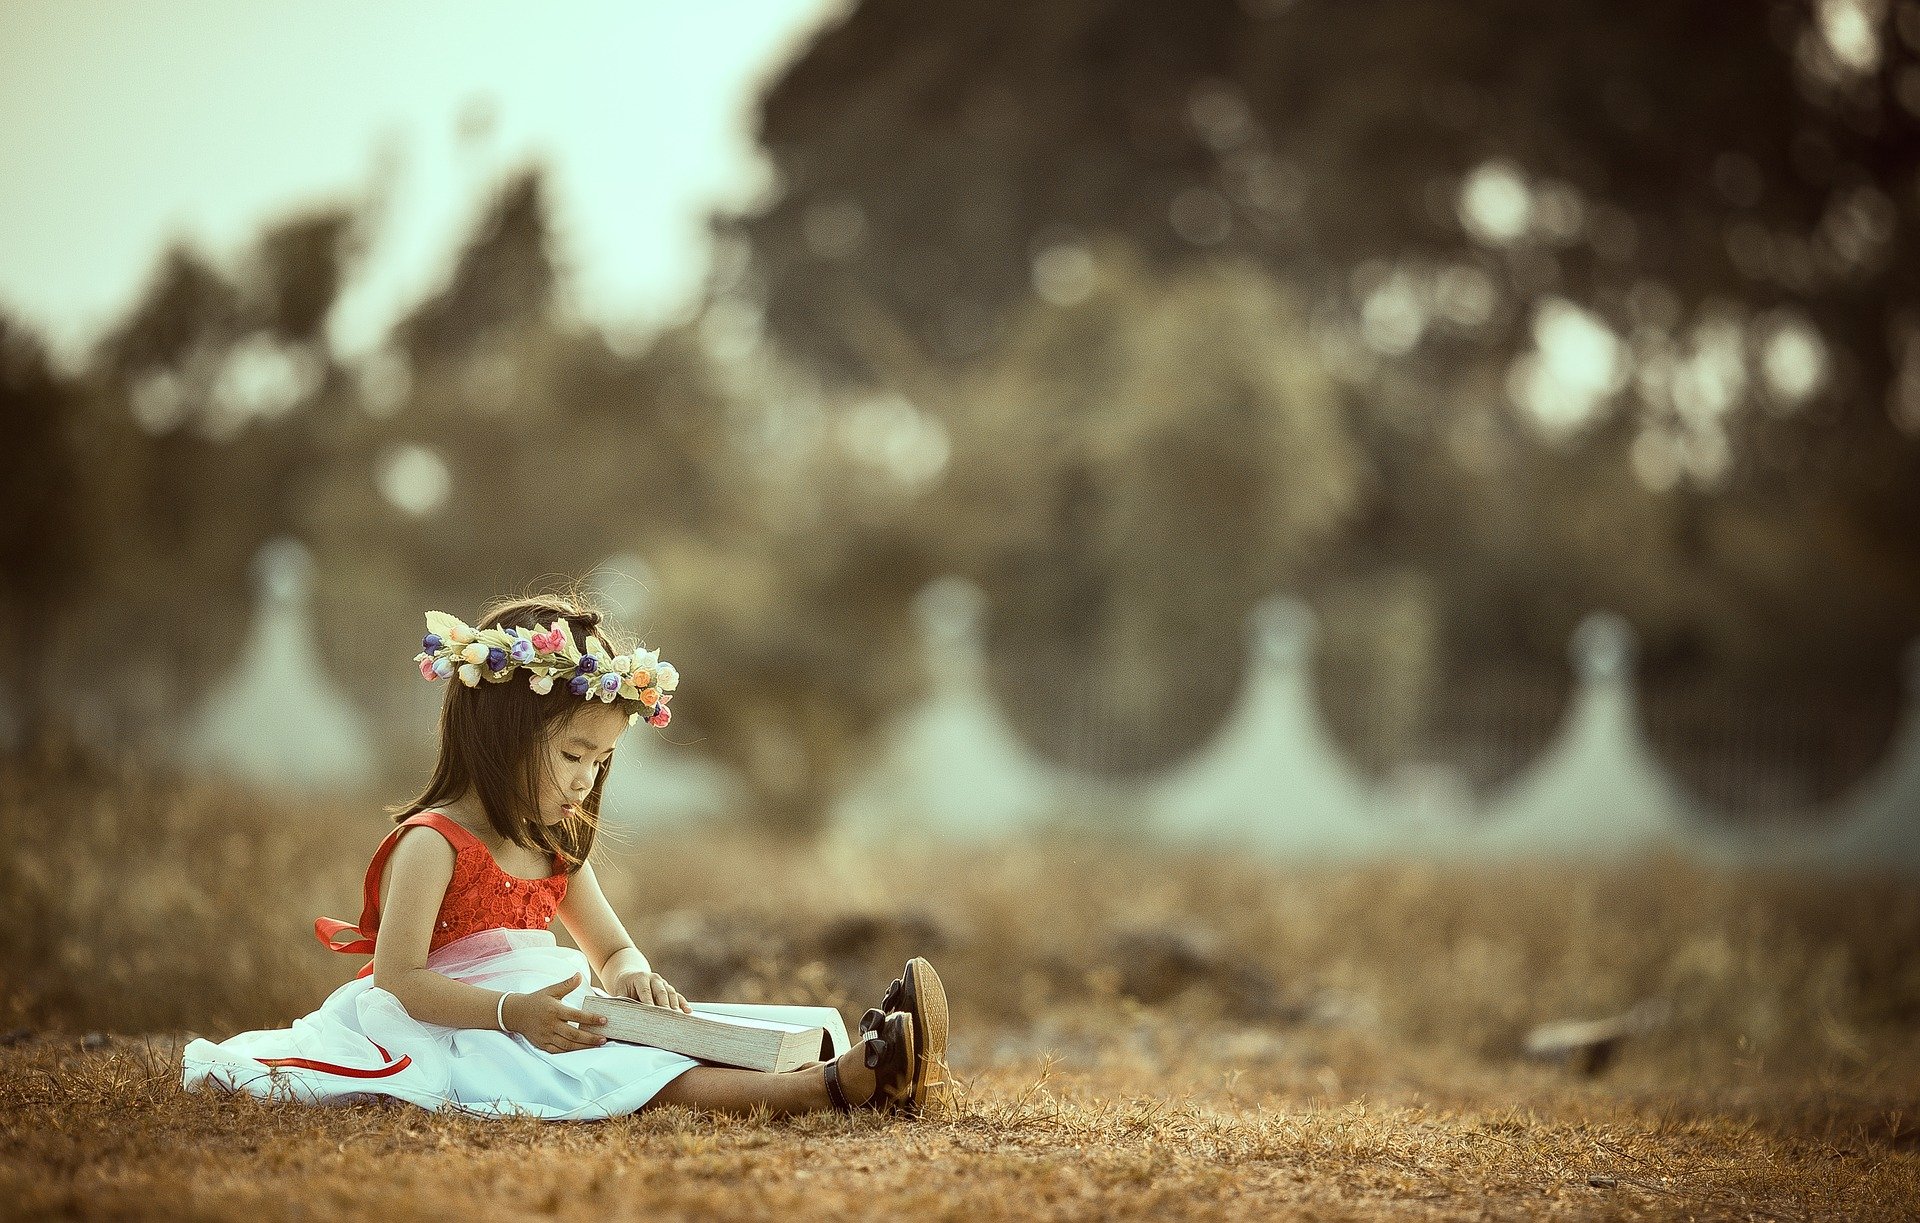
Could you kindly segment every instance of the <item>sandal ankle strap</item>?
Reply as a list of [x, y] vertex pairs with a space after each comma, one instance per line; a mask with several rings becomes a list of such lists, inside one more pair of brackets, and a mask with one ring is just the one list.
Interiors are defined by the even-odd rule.
[[830, 1099], [834, 1107], [840, 1112], [847, 1113], [854, 1111], [853, 1107], [847, 1099], [842, 1088], [836, 1060], [827, 1060], [824, 1066], [824, 1075]]

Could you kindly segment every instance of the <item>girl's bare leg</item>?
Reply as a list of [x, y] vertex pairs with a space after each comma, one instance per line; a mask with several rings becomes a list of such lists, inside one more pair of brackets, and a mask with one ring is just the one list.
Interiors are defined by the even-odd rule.
[[[658, 1104], [674, 1103], [734, 1115], [745, 1115], [764, 1105], [775, 1116], [785, 1116], [832, 1108], [821, 1063], [786, 1072], [767, 1072], [701, 1065], [684, 1072], [659, 1091], [642, 1109]], [[863, 1048], [858, 1045], [837, 1059], [842, 1088], [850, 1102], [866, 1101], [875, 1087], [875, 1073], [864, 1065]]]

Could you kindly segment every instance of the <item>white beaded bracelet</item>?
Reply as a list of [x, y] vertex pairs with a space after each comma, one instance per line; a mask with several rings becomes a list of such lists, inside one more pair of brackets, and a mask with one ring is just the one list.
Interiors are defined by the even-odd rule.
[[504, 1033], [508, 1032], [504, 1024], [504, 1003], [508, 995], [506, 992], [502, 992], [499, 997], [496, 1009], [496, 1023], [500, 1031]]

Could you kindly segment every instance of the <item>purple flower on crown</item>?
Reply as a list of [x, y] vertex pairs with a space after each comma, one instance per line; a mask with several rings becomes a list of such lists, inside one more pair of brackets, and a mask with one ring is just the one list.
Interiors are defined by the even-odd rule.
[[443, 643], [439, 634], [429, 633], [423, 639], [422, 647], [424, 652], [431, 654], [436, 653], [441, 647]]
[[503, 669], [507, 664], [507, 654], [505, 650], [496, 647], [490, 649], [486, 660], [489, 670], [497, 672]]
[[616, 692], [621, 682], [621, 677], [616, 673], [610, 672], [601, 676], [599, 681], [601, 689], [606, 692]]
[[597, 669], [597, 662], [591, 654], [582, 657], [577, 665], [577, 671], [582, 674], [593, 674]]
[[577, 675], [569, 682], [569, 689], [575, 696], [585, 696], [589, 689], [591, 682], [586, 675]]
[[531, 661], [535, 653], [535, 649], [531, 641], [524, 639], [516, 639], [511, 646], [511, 657], [518, 663], [526, 663]]

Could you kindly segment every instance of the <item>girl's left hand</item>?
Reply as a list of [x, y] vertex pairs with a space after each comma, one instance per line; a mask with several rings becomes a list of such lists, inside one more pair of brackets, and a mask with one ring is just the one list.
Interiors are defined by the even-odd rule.
[[612, 996], [632, 998], [643, 1002], [679, 1010], [690, 1015], [693, 1009], [685, 998], [660, 975], [646, 970], [634, 970], [616, 975], [615, 979], [605, 985], [606, 992]]

